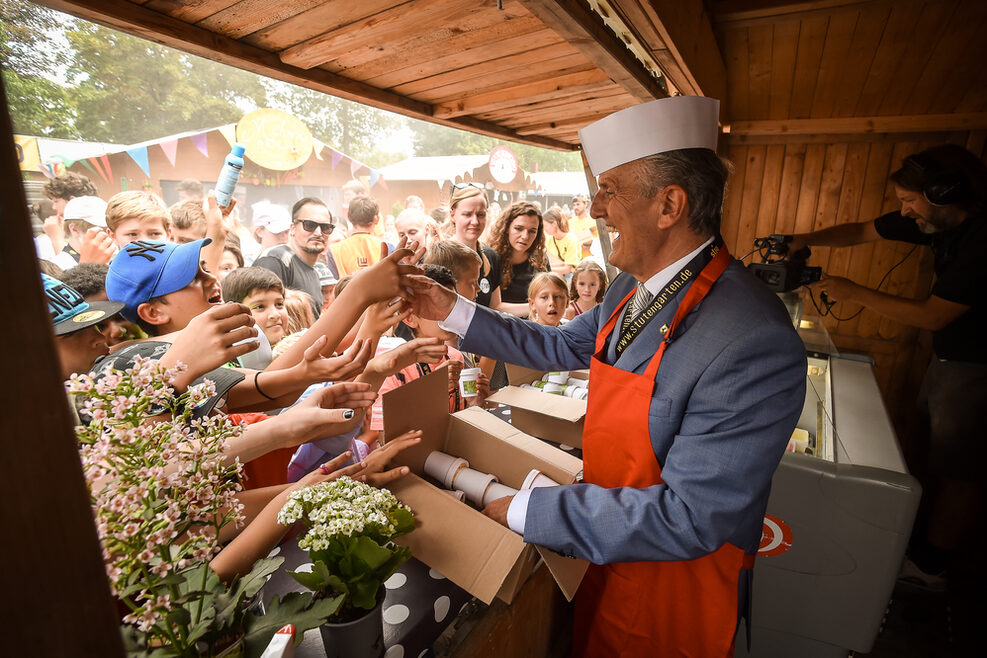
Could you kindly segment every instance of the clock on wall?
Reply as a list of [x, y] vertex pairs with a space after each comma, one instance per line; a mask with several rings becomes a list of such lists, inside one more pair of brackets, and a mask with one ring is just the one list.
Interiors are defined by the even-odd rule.
[[497, 182], [503, 184], [508, 184], [514, 181], [517, 175], [519, 169], [517, 157], [513, 151], [508, 147], [500, 145], [494, 147], [490, 152], [488, 165], [492, 178]]

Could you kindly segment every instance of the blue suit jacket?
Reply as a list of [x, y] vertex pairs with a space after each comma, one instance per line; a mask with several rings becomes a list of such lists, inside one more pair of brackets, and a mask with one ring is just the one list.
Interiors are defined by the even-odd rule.
[[[713, 552], [727, 541], [749, 553], [757, 551], [772, 477], [804, 405], [806, 352], [781, 302], [734, 259], [700, 305], [682, 322], [665, 354], [658, 373], [649, 416], [650, 440], [665, 483], [641, 489], [625, 487], [609, 489], [587, 484], [535, 489], [529, 498], [524, 539], [598, 564], [627, 561], [692, 559]], [[464, 350], [543, 370], [588, 368], [597, 332], [636, 282], [626, 273], [614, 280], [602, 303], [560, 328], [545, 327], [478, 307], [461, 345]], [[661, 340], [660, 325], [670, 322], [685, 293], [680, 293], [614, 362], [613, 338], [608, 346], [608, 362], [624, 370], [642, 373]]]

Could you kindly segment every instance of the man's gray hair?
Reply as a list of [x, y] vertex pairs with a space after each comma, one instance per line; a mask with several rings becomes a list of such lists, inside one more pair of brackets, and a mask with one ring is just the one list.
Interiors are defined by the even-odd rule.
[[724, 193], [730, 170], [729, 164], [709, 149], [695, 148], [665, 152], [640, 159], [637, 174], [640, 185], [640, 193], [647, 198], [654, 198], [663, 188], [674, 184], [682, 187], [686, 191], [690, 211], [689, 226], [693, 232], [707, 237], [717, 234], [720, 229]]

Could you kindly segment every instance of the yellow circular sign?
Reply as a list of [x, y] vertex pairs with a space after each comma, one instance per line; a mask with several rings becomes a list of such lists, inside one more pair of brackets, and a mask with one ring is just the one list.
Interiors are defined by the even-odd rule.
[[284, 111], [266, 108], [253, 111], [244, 116], [236, 126], [236, 140], [246, 147], [246, 157], [261, 167], [278, 171], [285, 171], [293, 169], [305, 163], [311, 155], [313, 148], [312, 136], [307, 126], [298, 118]]
[[99, 310], [93, 310], [81, 313], [73, 317], [72, 321], [76, 323], [82, 323], [102, 318], [106, 314], [105, 311]]

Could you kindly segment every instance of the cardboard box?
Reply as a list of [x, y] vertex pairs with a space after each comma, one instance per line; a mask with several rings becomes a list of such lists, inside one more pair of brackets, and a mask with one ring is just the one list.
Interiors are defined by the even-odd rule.
[[496, 475], [501, 482], [518, 490], [529, 470], [536, 468], [560, 483], [572, 483], [582, 466], [581, 460], [522, 432], [483, 409], [471, 408], [452, 414], [448, 414], [448, 376], [445, 366], [424, 377], [388, 392], [383, 399], [385, 436], [392, 438], [410, 430], [422, 430], [424, 434], [420, 444], [401, 453], [397, 461], [411, 468], [412, 472], [387, 487], [416, 514], [416, 530], [398, 541], [411, 548], [414, 556], [435, 569], [477, 598], [488, 604], [496, 597], [510, 604], [541, 556], [567, 599], [572, 600], [588, 564], [584, 561], [566, 558], [551, 550], [525, 543], [522, 537], [466, 504], [458, 501], [425, 479], [423, 467], [428, 454], [436, 449], [468, 460], [471, 468]]
[[[487, 400], [511, 407], [511, 422], [513, 426], [530, 435], [550, 441], [575, 447], [581, 449], [584, 420], [587, 408], [587, 401], [520, 388], [521, 384], [530, 384], [534, 381], [541, 379], [545, 372], [534, 370], [511, 364], [506, 364], [509, 386], [503, 387]], [[579, 379], [588, 379], [588, 370], [570, 371], [570, 376]]]

